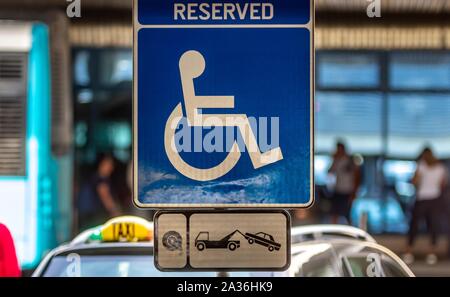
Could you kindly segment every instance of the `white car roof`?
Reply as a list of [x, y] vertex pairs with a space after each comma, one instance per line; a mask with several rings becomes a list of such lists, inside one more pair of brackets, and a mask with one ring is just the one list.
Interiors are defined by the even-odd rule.
[[292, 243], [297, 243], [307, 239], [307, 237], [313, 237], [310, 239], [318, 239], [325, 236], [335, 236], [356, 239], [362, 240], [370, 242], [376, 242], [374, 238], [370, 234], [363, 230], [352, 226], [342, 225], [338, 225], [322, 224], [320, 225], [298, 226], [291, 228], [291, 233]]

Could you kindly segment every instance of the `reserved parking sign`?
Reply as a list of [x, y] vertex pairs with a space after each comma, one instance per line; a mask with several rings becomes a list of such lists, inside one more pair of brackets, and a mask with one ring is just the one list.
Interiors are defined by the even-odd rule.
[[135, 203], [141, 207], [157, 208], [162, 207], [307, 207], [313, 202], [313, 176], [312, 172], [313, 144], [313, 8], [310, 0], [257, 1], [192, 1], [136, 0], [134, 7], [134, 169]]

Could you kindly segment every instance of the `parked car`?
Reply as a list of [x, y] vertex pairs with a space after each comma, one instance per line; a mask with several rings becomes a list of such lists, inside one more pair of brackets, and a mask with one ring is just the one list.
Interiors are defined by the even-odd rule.
[[[152, 223], [139, 218], [127, 217], [120, 217], [112, 220], [102, 225], [83, 232], [71, 242], [55, 249], [48, 254], [34, 272], [33, 277], [61, 277], [74, 276], [93, 277], [140, 276], [144, 277], [161, 276], [178, 277], [182, 276], [191, 277], [203, 276], [210, 277], [218, 276], [219, 272], [201, 272], [197, 271], [183, 272], [160, 272], [153, 264], [154, 260], [153, 239], [153, 227]], [[255, 276], [291, 276], [310, 277], [319, 276], [347, 276], [352, 277], [361, 276], [366, 277], [415, 276], [401, 259], [388, 249], [378, 244], [365, 232], [356, 228], [348, 228], [344, 226], [309, 226], [307, 227], [297, 227], [292, 230], [291, 264], [289, 269], [283, 272], [237, 272], [221, 273], [220, 276], [238, 276], [242, 277]], [[253, 237], [246, 237], [247, 240]]]
[[[154, 265], [153, 224], [143, 219], [135, 217], [120, 217], [111, 220], [100, 226], [84, 231], [70, 242], [51, 251], [42, 261], [34, 272], [32, 277], [156, 277], [160, 276], [175, 277], [185, 276], [194, 277], [217, 277], [217, 272], [160, 272]], [[232, 272], [230, 276], [251, 276], [246, 272]]]
[[376, 242], [374, 238], [370, 234], [363, 230], [355, 227], [346, 225], [318, 224], [319, 225], [297, 226], [292, 228], [291, 233], [291, 243], [298, 243], [314, 239], [329, 238], [345, 238], [366, 241], [372, 242]]
[[269, 273], [270, 276], [324, 277], [414, 277], [413, 273], [409, 268], [398, 256], [388, 249], [376, 243], [375, 239], [363, 230], [350, 226], [330, 225], [295, 226], [291, 231], [292, 244], [291, 251], [292, 256], [290, 268], [286, 271]]

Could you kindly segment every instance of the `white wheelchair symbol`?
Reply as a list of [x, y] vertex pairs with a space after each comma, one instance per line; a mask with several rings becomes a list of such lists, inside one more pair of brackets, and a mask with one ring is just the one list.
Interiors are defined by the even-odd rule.
[[[184, 53], [179, 60], [179, 65], [187, 122], [189, 126], [213, 126], [218, 127], [231, 126], [238, 127], [250, 157], [252, 164], [255, 169], [274, 163], [283, 159], [282, 150], [278, 147], [263, 153], [260, 150], [255, 136], [251, 128], [250, 123], [246, 114], [203, 114], [198, 112], [199, 109], [224, 108], [234, 108], [234, 96], [197, 96], [194, 87], [194, 79], [200, 77], [204, 72], [206, 65], [203, 55], [197, 51], [190, 50]], [[175, 135], [179, 122], [184, 117], [181, 101], [171, 113], [166, 123], [164, 144], [166, 153], [173, 166], [182, 174], [191, 179], [199, 181], [209, 181], [222, 177], [235, 167], [241, 156], [241, 152], [238, 144], [235, 140], [227, 156], [221, 163], [214, 167], [205, 169], [191, 166], [182, 159], [176, 147], [175, 140]]]

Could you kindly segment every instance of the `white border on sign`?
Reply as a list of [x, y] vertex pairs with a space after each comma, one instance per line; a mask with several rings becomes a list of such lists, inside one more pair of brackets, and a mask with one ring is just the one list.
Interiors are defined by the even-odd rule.
[[[315, 141], [314, 134], [315, 126], [314, 115], [315, 107], [314, 103], [315, 93], [315, 46], [314, 39], [315, 17], [315, 1], [311, 0], [310, 11], [310, 21], [306, 24], [266, 24], [250, 25], [246, 24], [230, 25], [141, 25], [138, 20], [138, 0], [133, 0], [133, 94], [132, 98], [133, 120], [132, 124], [133, 136], [133, 142], [132, 146], [133, 154], [133, 202], [138, 208], [152, 209], [169, 208], [167, 209], [188, 208], [227, 208], [231, 209], [242, 208], [286, 208], [290, 209], [303, 208], [308, 208], [312, 206], [315, 200], [314, 181], [314, 153]], [[194, 203], [190, 204], [182, 203], [178, 204], [174, 203], [150, 203], [146, 204], [139, 201], [138, 196], [138, 166], [137, 162], [138, 158], [138, 139], [137, 135], [138, 129], [137, 68], [137, 60], [138, 56], [137, 51], [138, 36], [137, 32], [142, 28], [307, 28], [310, 32], [310, 85], [310, 181], [310, 198], [308, 203], [288, 204], [275, 203], [269, 204], [246, 203], [238, 204], [234, 204]]]

